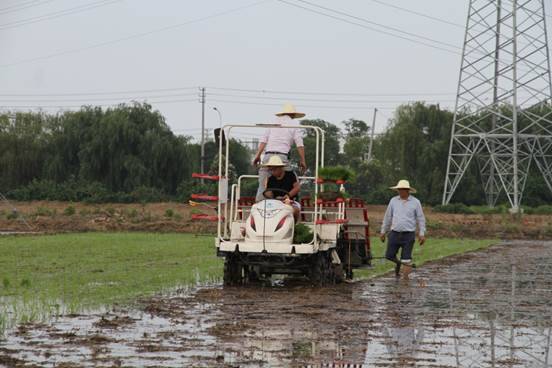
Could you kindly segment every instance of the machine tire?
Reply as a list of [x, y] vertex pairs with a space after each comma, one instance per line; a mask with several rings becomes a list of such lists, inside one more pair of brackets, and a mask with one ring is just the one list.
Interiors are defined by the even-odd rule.
[[345, 277], [344, 273], [343, 266], [342, 264], [333, 264], [333, 274], [334, 282], [337, 284], [341, 283], [344, 281]]
[[247, 282], [250, 283], [259, 283], [261, 280], [258, 273], [256, 272], [258, 271], [253, 268], [244, 268], [244, 271], [247, 276]]
[[238, 257], [232, 254], [228, 254], [225, 259], [224, 266], [224, 270], [223, 281], [225, 286], [232, 286], [241, 285], [242, 281], [242, 266], [240, 261]]
[[312, 283], [318, 286], [323, 286], [334, 282], [334, 276], [333, 267], [331, 263], [329, 255], [325, 252], [319, 252], [313, 256], [311, 263], [310, 278]]

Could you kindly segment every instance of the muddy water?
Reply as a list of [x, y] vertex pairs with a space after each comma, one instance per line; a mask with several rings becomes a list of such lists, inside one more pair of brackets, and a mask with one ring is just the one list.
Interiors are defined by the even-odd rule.
[[220, 287], [202, 288], [193, 292], [142, 301], [137, 309], [115, 310], [105, 314], [70, 316], [42, 325], [25, 325], [9, 332], [6, 340], [0, 342], [0, 366], [118, 366], [323, 367], [552, 367], [551, 347], [552, 317], [552, 243], [516, 242], [426, 265], [411, 275], [411, 279], [398, 281], [392, 276], [322, 289], [310, 287], [303, 282], [289, 282], [268, 287], [261, 286], [224, 289]]

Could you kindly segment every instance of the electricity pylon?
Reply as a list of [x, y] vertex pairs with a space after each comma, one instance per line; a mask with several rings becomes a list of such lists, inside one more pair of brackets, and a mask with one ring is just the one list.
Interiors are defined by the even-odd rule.
[[504, 191], [514, 212], [518, 212], [531, 162], [535, 161], [548, 187], [552, 192], [552, 85], [544, 0], [470, 0], [462, 57], [443, 197], [443, 204], [448, 204], [474, 157], [478, 164], [488, 205], [494, 206], [500, 194]]

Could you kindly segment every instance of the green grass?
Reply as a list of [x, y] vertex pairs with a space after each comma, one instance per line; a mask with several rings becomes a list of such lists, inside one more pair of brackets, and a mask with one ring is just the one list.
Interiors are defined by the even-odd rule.
[[[416, 240], [413, 252], [413, 261], [418, 267], [429, 261], [436, 260], [456, 254], [460, 254], [485, 248], [497, 243], [500, 241], [491, 239], [481, 240], [468, 239], [432, 238], [428, 238], [421, 248]], [[355, 277], [364, 278], [370, 278], [384, 274], [393, 270], [395, 265], [390, 261], [378, 259], [372, 261], [373, 268], [364, 270], [359, 270], [355, 271]], [[371, 238], [371, 248], [374, 257], [383, 257], [386, 249], [386, 244], [382, 243], [379, 238]]]
[[[173, 290], [178, 287], [216, 280], [222, 278], [222, 259], [216, 258], [213, 237], [181, 234], [125, 233], [84, 233], [44, 236], [0, 236], [0, 330], [17, 322], [46, 319], [61, 313], [74, 313], [90, 308], [129, 303], [140, 297]], [[492, 240], [434, 239], [429, 238], [423, 249], [415, 245], [414, 256], [416, 264], [420, 266], [427, 261], [486, 247], [497, 242]], [[374, 260], [374, 269], [355, 271], [356, 277], [364, 278], [379, 275], [392, 270], [393, 263]], [[384, 245], [376, 238], [372, 238], [373, 256], [383, 256]]]
[[8, 314], [11, 320], [23, 321], [40, 319], [59, 312], [77, 312], [85, 308], [93, 308], [116, 303], [125, 303], [141, 296], [145, 296], [182, 286], [214, 280], [222, 277], [222, 260], [216, 257], [213, 237], [198, 237], [186, 234], [115, 233], [85, 233], [45, 236], [0, 236], [0, 325], [6, 324], [4, 315]]

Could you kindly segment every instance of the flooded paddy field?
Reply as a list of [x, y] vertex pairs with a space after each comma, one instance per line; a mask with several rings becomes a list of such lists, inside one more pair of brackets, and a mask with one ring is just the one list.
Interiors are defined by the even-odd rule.
[[313, 288], [301, 280], [287, 281], [270, 286], [256, 285], [240, 288], [204, 287], [193, 291], [139, 301], [132, 309], [114, 309], [106, 313], [62, 316], [46, 324], [25, 324], [9, 330], [0, 344], [0, 366], [15, 367], [145, 366], [244, 367], [508, 367], [552, 367], [550, 347], [552, 334], [552, 242], [527, 242], [508, 242], [480, 252], [453, 257], [418, 268], [408, 280], [398, 280], [391, 276], [322, 288]]

